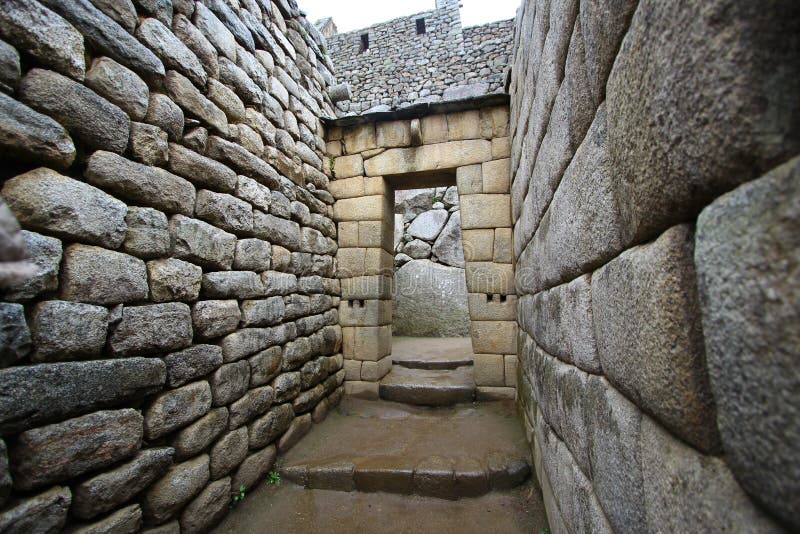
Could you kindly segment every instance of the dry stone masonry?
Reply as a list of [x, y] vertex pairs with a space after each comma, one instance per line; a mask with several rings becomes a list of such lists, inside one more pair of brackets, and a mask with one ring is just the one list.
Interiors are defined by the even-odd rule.
[[228, 512], [232, 492], [253, 488], [271, 469], [276, 455], [292, 447], [344, 394], [335, 256], [338, 245], [321, 117], [335, 114], [326, 90], [334, 81], [324, 42], [291, 1], [189, 1], [13, 0], [0, 4], [0, 152], [2, 156], [0, 213], [3, 302], [0, 306], [0, 532], [57, 532], [69, 526], [76, 532], [206, 532]]
[[[396, 19], [359, 30], [328, 36], [327, 43], [339, 81], [349, 84], [352, 94], [352, 101], [336, 104], [340, 115], [358, 114], [404, 107], [413, 104], [463, 99], [491, 93], [502, 93], [505, 81], [505, 69], [509, 62], [513, 36], [513, 20], [495, 22], [476, 27], [462, 28], [458, 0], [436, 0], [436, 9]], [[330, 18], [319, 22], [320, 29], [332, 28]]]
[[800, 526], [800, 472], [797, 465], [800, 422], [797, 321], [800, 208], [798, 201], [800, 132], [799, 125], [800, 12], [796, 3], [779, 1], [765, 4], [725, 0], [697, 3], [555, 0], [548, 2], [529, 0], [518, 11], [511, 81], [511, 168], [519, 332], [519, 395], [553, 532], [796, 531]]
[[[457, 186], [449, 195], [458, 197], [470, 325], [475, 364], [475, 378], [479, 395], [513, 397], [516, 380], [516, 310], [511, 237], [508, 107], [482, 104], [480, 99], [469, 104], [470, 109], [401, 120], [378, 120], [365, 116], [356, 124], [330, 127], [327, 146], [335, 176], [329, 187], [335, 199], [334, 218], [338, 224], [339, 248], [337, 255], [338, 274], [343, 288], [340, 307], [347, 392], [376, 399], [379, 393], [379, 381], [391, 370], [392, 298], [394, 292], [399, 307], [403, 299], [420, 293], [431, 303], [425, 309], [440, 307], [442, 314], [463, 321], [463, 310], [442, 309], [451, 302], [451, 293], [460, 284], [460, 272], [447, 278], [446, 268], [427, 260], [409, 263], [398, 271], [397, 287], [393, 287], [394, 241], [394, 191], [430, 185]], [[413, 231], [433, 240], [448, 219], [447, 210], [430, 210], [413, 219], [420, 222]]]

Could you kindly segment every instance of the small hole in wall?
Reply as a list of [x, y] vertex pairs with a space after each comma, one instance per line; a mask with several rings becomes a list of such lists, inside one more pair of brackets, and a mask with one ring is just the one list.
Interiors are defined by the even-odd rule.
[[487, 302], [491, 302], [493, 299], [493, 295], [491, 294], [486, 294], [486, 300]]
[[422, 18], [416, 20], [416, 32], [419, 36], [426, 33], [426, 27], [425, 20]]
[[502, 303], [505, 303], [507, 299], [507, 295], [499, 295], [501, 304]]
[[357, 302], [359, 302], [359, 307], [364, 307], [365, 303], [365, 300], [363, 299], [361, 299]]
[[369, 34], [362, 34], [360, 37], [360, 52], [362, 53], [368, 50], [369, 48]]

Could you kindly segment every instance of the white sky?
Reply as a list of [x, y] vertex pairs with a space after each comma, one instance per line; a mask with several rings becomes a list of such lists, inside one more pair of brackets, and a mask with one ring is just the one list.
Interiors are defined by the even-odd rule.
[[[377, 23], [435, 8], [435, 0], [298, 0], [299, 8], [304, 11], [311, 22], [327, 17], [332, 17], [340, 32], [346, 32], [370, 26]], [[513, 18], [522, 0], [462, 0], [461, 18], [463, 26], [467, 27], [494, 21]]]

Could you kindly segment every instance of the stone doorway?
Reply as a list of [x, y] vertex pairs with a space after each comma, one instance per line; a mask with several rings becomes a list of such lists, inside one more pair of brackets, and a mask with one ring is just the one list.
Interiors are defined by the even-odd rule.
[[456, 185], [460, 204], [471, 341], [474, 355], [474, 373], [477, 399], [513, 398], [516, 381], [516, 304], [511, 229], [508, 112], [507, 105], [429, 114], [407, 119], [361, 116], [358, 124], [343, 123], [328, 130], [328, 146], [334, 178], [329, 187], [335, 198], [334, 217], [338, 225], [337, 268], [341, 284], [340, 323], [343, 329], [343, 350], [347, 372], [346, 389], [352, 395], [374, 398], [380, 396], [380, 382], [392, 369], [392, 318], [394, 239], [394, 190]]

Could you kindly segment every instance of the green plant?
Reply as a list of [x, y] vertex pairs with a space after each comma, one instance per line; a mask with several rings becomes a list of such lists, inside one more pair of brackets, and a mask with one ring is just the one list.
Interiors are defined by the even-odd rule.
[[540, 533], [541, 534], [550, 534], [549, 528], [545, 527]]
[[245, 499], [246, 495], [245, 486], [241, 485], [238, 492], [231, 497], [231, 508], [237, 505]]
[[268, 484], [273, 485], [279, 485], [281, 481], [281, 478], [280, 473], [274, 471], [270, 471], [268, 475], [267, 482]]

